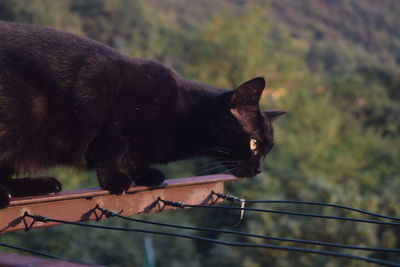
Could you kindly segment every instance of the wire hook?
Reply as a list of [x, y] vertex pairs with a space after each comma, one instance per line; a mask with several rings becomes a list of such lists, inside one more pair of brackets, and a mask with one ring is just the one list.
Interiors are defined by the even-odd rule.
[[[124, 210], [122, 209], [118, 212], [110, 210], [103, 208], [98, 205], [96, 205], [96, 206], [93, 210], [94, 215], [95, 213], [96, 221], [99, 221], [104, 216], [108, 217], [106, 218], [112, 217], [116, 217], [120, 215], [121, 215]], [[97, 212], [98, 209], [100, 212], [100, 216]]]
[[212, 191], [211, 193], [215, 195], [219, 198], [220, 198], [233, 202], [246, 201], [245, 199], [241, 199], [235, 196], [231, 195], [229, 195], [225, 194]]
[[[28, 231], [33, 227], [36, 222], [41, 222], [46, 223], [48, 222], [50, 218], [46, 216], [38, 215], [31, 215], [27, 212], [26, 211], [22, 217], [22, 220], [24, 224], [25, 227], [24, 231]], [[28, 217], [32, 219], [32, 220], [29, 224], [26, 218], [27, 217]]]
[[164, 199], [158, 198], [157, 201], [162, 202], [165, 206], [169, 206], [181, 208], [185, 208], [185, 206], [184, 202], [174, 201], [162, 200]]
[[241, 223], [243, 221], [244, 215], [245, 209], [244, 211], [246, 201], [245, 199], [241, 199], [239, 200], [241, 203], [241, 209], [239, 221], [234, 225], [234, 227], [238, 227]]
[[239, 202], [241, 203], [241, 207], [240, 217], [238, 221], [234, 226], [235, 227], [239, 226], [241, 223], [244, 217], [244, 212], [245, 212], [244, 208], [245, 208], [246, 199], [242, 199], [232, 195], [229, 195], [212, 191], [211, 193], [217, 196], [217, 198], [221, 198], [230, 201], [233, 206], [234, 201], [235, 202]]

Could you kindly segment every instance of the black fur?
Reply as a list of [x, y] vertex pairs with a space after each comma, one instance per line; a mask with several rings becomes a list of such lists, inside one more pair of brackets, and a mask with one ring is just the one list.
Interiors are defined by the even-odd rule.
[[[226, 91], [185, 80], [172, 70], [155, 61], [131, 58], [101, 43], [66, 32], [39, 26], [0, 22], [0, 207], [8, 206], [11, 196], [42, 194], [61, 191], [61, 184], [53, 178], [32, 179], [28, 178], [13, 180], [12, 175], [31, 173], [55, 165], [69, 165], [96, 169], [100, 185], [104, 188], [118, 194], [128, 189], [133, 181], [141, 185], [153, 185], [162, 183], [165, 177], [159, 170], [149, 168], [149, 164], [162, 163], [203, 155], [210, 155], [223, 159], [229, 171], [238, 176], [253, 176], [260, 172], [263, 159], [272, 146], [272, 118], [282, 114], [261, 112], [258, 107], [258, 101], [264, 87], [264, 78], [252, 79], [234, 91]], [[256, 138], [260, 143], [256, 152], [249, 149], [249, 138]]]

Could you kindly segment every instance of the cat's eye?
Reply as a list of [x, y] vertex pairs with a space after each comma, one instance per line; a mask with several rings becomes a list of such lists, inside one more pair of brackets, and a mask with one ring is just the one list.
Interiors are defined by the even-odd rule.
[[251, 138], [250, 141], [250, 149], [253, 151], [257, 150], [258, 146], [258, 140], [257, 140], [253, 138]]

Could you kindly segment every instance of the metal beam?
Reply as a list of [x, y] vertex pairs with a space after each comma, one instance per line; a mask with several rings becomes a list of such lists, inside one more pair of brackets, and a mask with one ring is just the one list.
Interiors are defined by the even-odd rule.
[[[167, 200], [184, 202], [186, 204], [211, 204], [217, 200], [211, 193], [213, 191], [223, 193], [224, 188], [223, 182], [238, 179], [228, 175], [212, 175], [206, 176], [166, 180], [162, 185], [153, 187], [141, 186], [133, 186], [123, 195], [110, 195], [108, 191], [97, 189], [85, 189], [61, 192], [57, 194], [43, 196], [25, 197], [12, 199], [11, 203], [9, 207], [0, 211], [0, 233], [22, 230], [26, 229], [23, 219], [24, 212], [26, 212], [32, 215], [41, 215], [50, 217], [56, 219], [77, 222], [95, 220], [99, 214], [94, 211], [96, 206], [116, 211], [123, 210], [122, 215], [130, 215], [151, 212], [159, 212], [164, 209], [173, 209], [173, 207], [167, 206], [163, 207], [161, 203], [156, 200], [159, 198]], [[32, 228], [45, 227], [57, 225], [59, 223], [49, 222], [47, 223], [35, 222]], [[30, 223], [28, 218], [25, 222]]]

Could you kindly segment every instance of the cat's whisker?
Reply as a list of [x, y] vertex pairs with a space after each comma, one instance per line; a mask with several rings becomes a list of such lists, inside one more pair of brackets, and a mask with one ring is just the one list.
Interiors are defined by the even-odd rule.
[[211, 169], [200, 171], [202, 172], [198, 172], [194, 173], [197, 175], [195, 176], [207, 175], [213, 173], [223, 173], [223, 169], [215, 168], [216, 169]]
[[229, 174], [234, 174], [232, 175], [237, 176], [236, 173], [237, 167], [234, 166], [234, 167], [227, 169], [226, 169], [224, 173]]
[[231, 174], [236, 170], [238, 170], [238, 168], [237, 164], [233, 163], [229, 164], [227, 164], [223, 166], [220, 166], [206, 169], [200, 172], [203, 173], [207, 173], [211, 171], [216, 170], [221, 173]]
[[[197, 168], [201, 170], [202, 169], [218, 166], [222, 166], [222, 162], [216, 161], [218, 162], [213, 162], [206, 164], [206, 165], [199, 168]], [[226, 163], [228, 163], [227, 161]]]
[[226, 164], [234, 163], [235, 165], [235, 161], [229, 160], [223, 160], [225, 161], [220, 161], [217, 163], [223, 164], [228, 163]]
[[238, 166], [236, 165], [232, 166], [231, 167], [231, 168], [226, 169], [224, 173], [231, 174], [237, 177], [238, 177], [238, 175], [240, 172], [240, 170]]
[[195, 172], [198, 173], [204, 173], [208, 172], [212, 170], [216, 170], [220, 169], [221, 171], [226, 169], [226, 167], [234, 167], [233, 163], [232, 165], [220, 166], [222, 165], [214, 166], [209, 166], [201, 169]]
[[220, 153], [225, 154], [235, 159], [239, 159], [240, 158], [238, 154], [232, 150], [228, 148], [222, 147], [217, 147], [210, 150], [212, 152], [216, 152]]
[[203, 174], [214, 170], [218, 170], [221, 169], [221, 171], [227, 170], [225, 169], [228, 168], [236, 167], [237, 165], [234, 161], [228, 160], [224, 160], [226, 161], [219, 161], [213, 162], [203, 167], [196, 171], [196, 174]]
[[240, 175], [240, 170], [241, 169], [237, 168], [236, 169], [234, 172], [234, 176], [239, 177], [240, 176], [239, 173]]
[[214, 162], [210, 164], [208, 164], [204, 166], [199, 167], [197, 170], [201, 170], [199, 171], [206, 169], [218, 167], [221, 167], [221, 164], [219, 163]]
[[231, 160], [233, 159], [222, 157], [224, 158], [216, 158], [216, 160], [207, 164], [208, 165], [206, 165], [201, 168], [210, 167], [216, 165], [232, 164], [233, 163], [234, 165], [235, 161]]
[[221, 154], [226, 154], [224, 155], [219, 155], [219, 157], [215, 157], [213, 158], [219, 159], [219, 158], [223, 159], [232, 160], [238, 160], [239, 158], [232, 154], [228, 152], [224, 151], [215, 150], [213, 151]]

